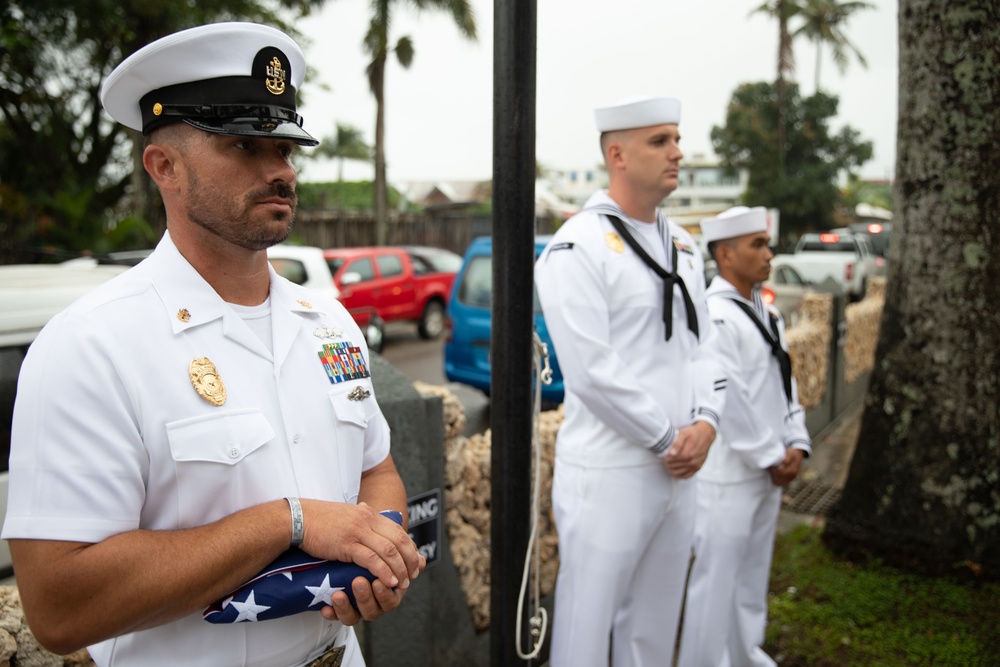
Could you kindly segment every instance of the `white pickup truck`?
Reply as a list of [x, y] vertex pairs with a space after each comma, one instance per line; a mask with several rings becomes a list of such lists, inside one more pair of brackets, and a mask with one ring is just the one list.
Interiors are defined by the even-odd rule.
[[866, 235], [837, 230], [832, 232], [806, 233], [799, 238], [792, 255], [781, 255], [782, 263], [790, 265], [809, 283], [819, 284], [829, 277], [838, 283], [853, 300], [860, 300], [864, 296], [869, 278], [882, 273], [870, 241]]

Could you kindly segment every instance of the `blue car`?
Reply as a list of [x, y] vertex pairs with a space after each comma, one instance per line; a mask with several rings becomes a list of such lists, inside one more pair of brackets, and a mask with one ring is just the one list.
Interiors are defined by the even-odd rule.
[[[444, 348], [444, 369], [447, 380], [473, 386], [490, 395], [490, 349], [492, 282], [492, 241], [490, 237], [478, 237], [472, 241], [464, 256], [463, 262], [454, 282], [447, 309], [448, 323], [448, 335]], [[542, 401], [549, 405], [562, 403], [564, 395], [563, 381], [552, 343], [543, 318], [537, 295], [533, 294], [535, 329], [544, 343], [548, 346], [550, 366], [553, 372], [552, 384], [542, 386]], [[552, 236], [538, 236], [535, 240], [535, 257], [542, 252]]]

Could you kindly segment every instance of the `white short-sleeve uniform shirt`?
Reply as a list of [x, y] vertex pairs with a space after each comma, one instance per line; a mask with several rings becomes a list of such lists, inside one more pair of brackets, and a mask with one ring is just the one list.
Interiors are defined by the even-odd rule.
[[[50, 321], [30, 348], [21, 371], [12, 429], [10, 500], [2, 537], [96, 542], [133, 529], [172, 530], [203, 525], [250, 506], [288, 496], [356, 503], [361, 473], [383, 461], [389, 452], [389, 429], [375, 399], [368, 371], [368, 353], [361, 332], [341, 305], [271, 274], [272, 351], [193, 269], [166, 235], [148, 260], [94, 290]], [[282, 619], [225, 626], [206, 623], [199, 612], [166, 625], [112, 639], [88, 648], [100, 665], [230, 665], [270, 667], [300, 665], [325, 647], [343, 628], [312, 612]], [[225, 403], [216, 406], [198, 393], [190, 376], [192, 360], [209, 359], [226, 390]], [[333, 356], [344, 365], [323, 364]]]

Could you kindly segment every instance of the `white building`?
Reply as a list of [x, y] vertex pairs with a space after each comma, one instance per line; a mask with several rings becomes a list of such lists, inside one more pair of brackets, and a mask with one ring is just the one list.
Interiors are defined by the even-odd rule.
[[[711, 216], [739, 203], [748, 183], [749, 174], [743, 169], [729, 175], [716, 159], [700, 154], [694, 154], [681, 162], [678, 189], [663, 203], [664, 211], [676, 221], [687, 226], [689, 222], [697, 223], [704, 217]], [[572, 169], [546, 169], [542, 180], [548, 185], [549, 190], [565, 201], [581, 206], [597, 190], [608, 186], [607, 172], [602, 164], [588, 168]]]
[[748, 183], [749, 175], [745, 169], [729, 173], [716, 159], [707, 157], [703, 154], [696, 154], [682, 161], [678, 188], [665, 202], [665, 210], [669, 213], [687, 210], [712, 210], [719, 212], [739, 203]]

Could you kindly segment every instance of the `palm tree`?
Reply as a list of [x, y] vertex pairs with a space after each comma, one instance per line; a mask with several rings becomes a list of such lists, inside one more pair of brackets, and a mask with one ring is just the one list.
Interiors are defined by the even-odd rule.
[[314, 153], [320, 156], [339, 160], [338, 175], [338, 182], [343, 182], [343, 169], [344, 161], [348, 159], [363, 161], [371, 161], [373, 152], [371, 146], [366, 143], [361, 130], [351, 125], [336, 123], [336, 135], [332, 137], [324, 137]]
[[777, 67], [777, 77], [775, 85], [777, 97], [777, 117], [776, 122], [779, 148], [778, 153], [778, 164], [779, 172], [784, 174], [785, 168], [785, 160], [786, 138], [784, 114], [787, 96], [786, 85], [794, 73], [795, 65], [792, 47], [792, 35], [788, 27], [789, 20], [800, 12], [802, 8], [799, 0], [766, 0], [763, 4], [756, 8], [751, 13], [764, 13], [777, 19], [779, 24], [779, 33]]
[[[395, 52], [399, 64], [405, 69], [412, 63], [414, 52], [412, 40], [407, 36], [401, 37], [392, 48], [389, 44], [389, 36], [392, 8], [401, 4], [401, 0], [372, 0], [372, 16], [369, 29], [364, 40], [365, 51], [373, 57], [367, 68], [370, 89], [375, 97], [377, 106], [375, 140], [375, 185], [374, 198], [376, 233], [376, 244], [384, 246], [387, 236], [387, 187], [385, 167], [384, 128], [384, 84], [385, 68], [390, 52]], [[449, 12], [463, 35], [471, 40], [476, 38], [475, 18], [470, 0], [409, 0], [418, 10], [435, 9]]]
[[793, 38], [803, 34], [816, 44], [815, 89], [819, 90], [822, 47], [824, 43], [831, 46], [833, 59], [842, 75], [848, 65], [848, 53], [853, 52], [862, 67], [867, 67], [867, 62], [860, 52], [845, 36], [842, 29], [851, 15], [860, 10], [874, 8], [873, 4], [861, 1], [836, 2], [838, 0], [806, 0], [799, 13], [805, 21], [792, 35]]
[[784, 82], [790, 79], [794, 73], [795, 67], [794, 54], [792, 48], [792, 34], [789, 30], [788, 25], [790, 19], [802, 11], [802, 6], [800, 0], [768, 0], [753, 10], [751, 14], [762, 13], [777, 19], [779, 23], [779, 34], [777, 68], [777, 81]]

